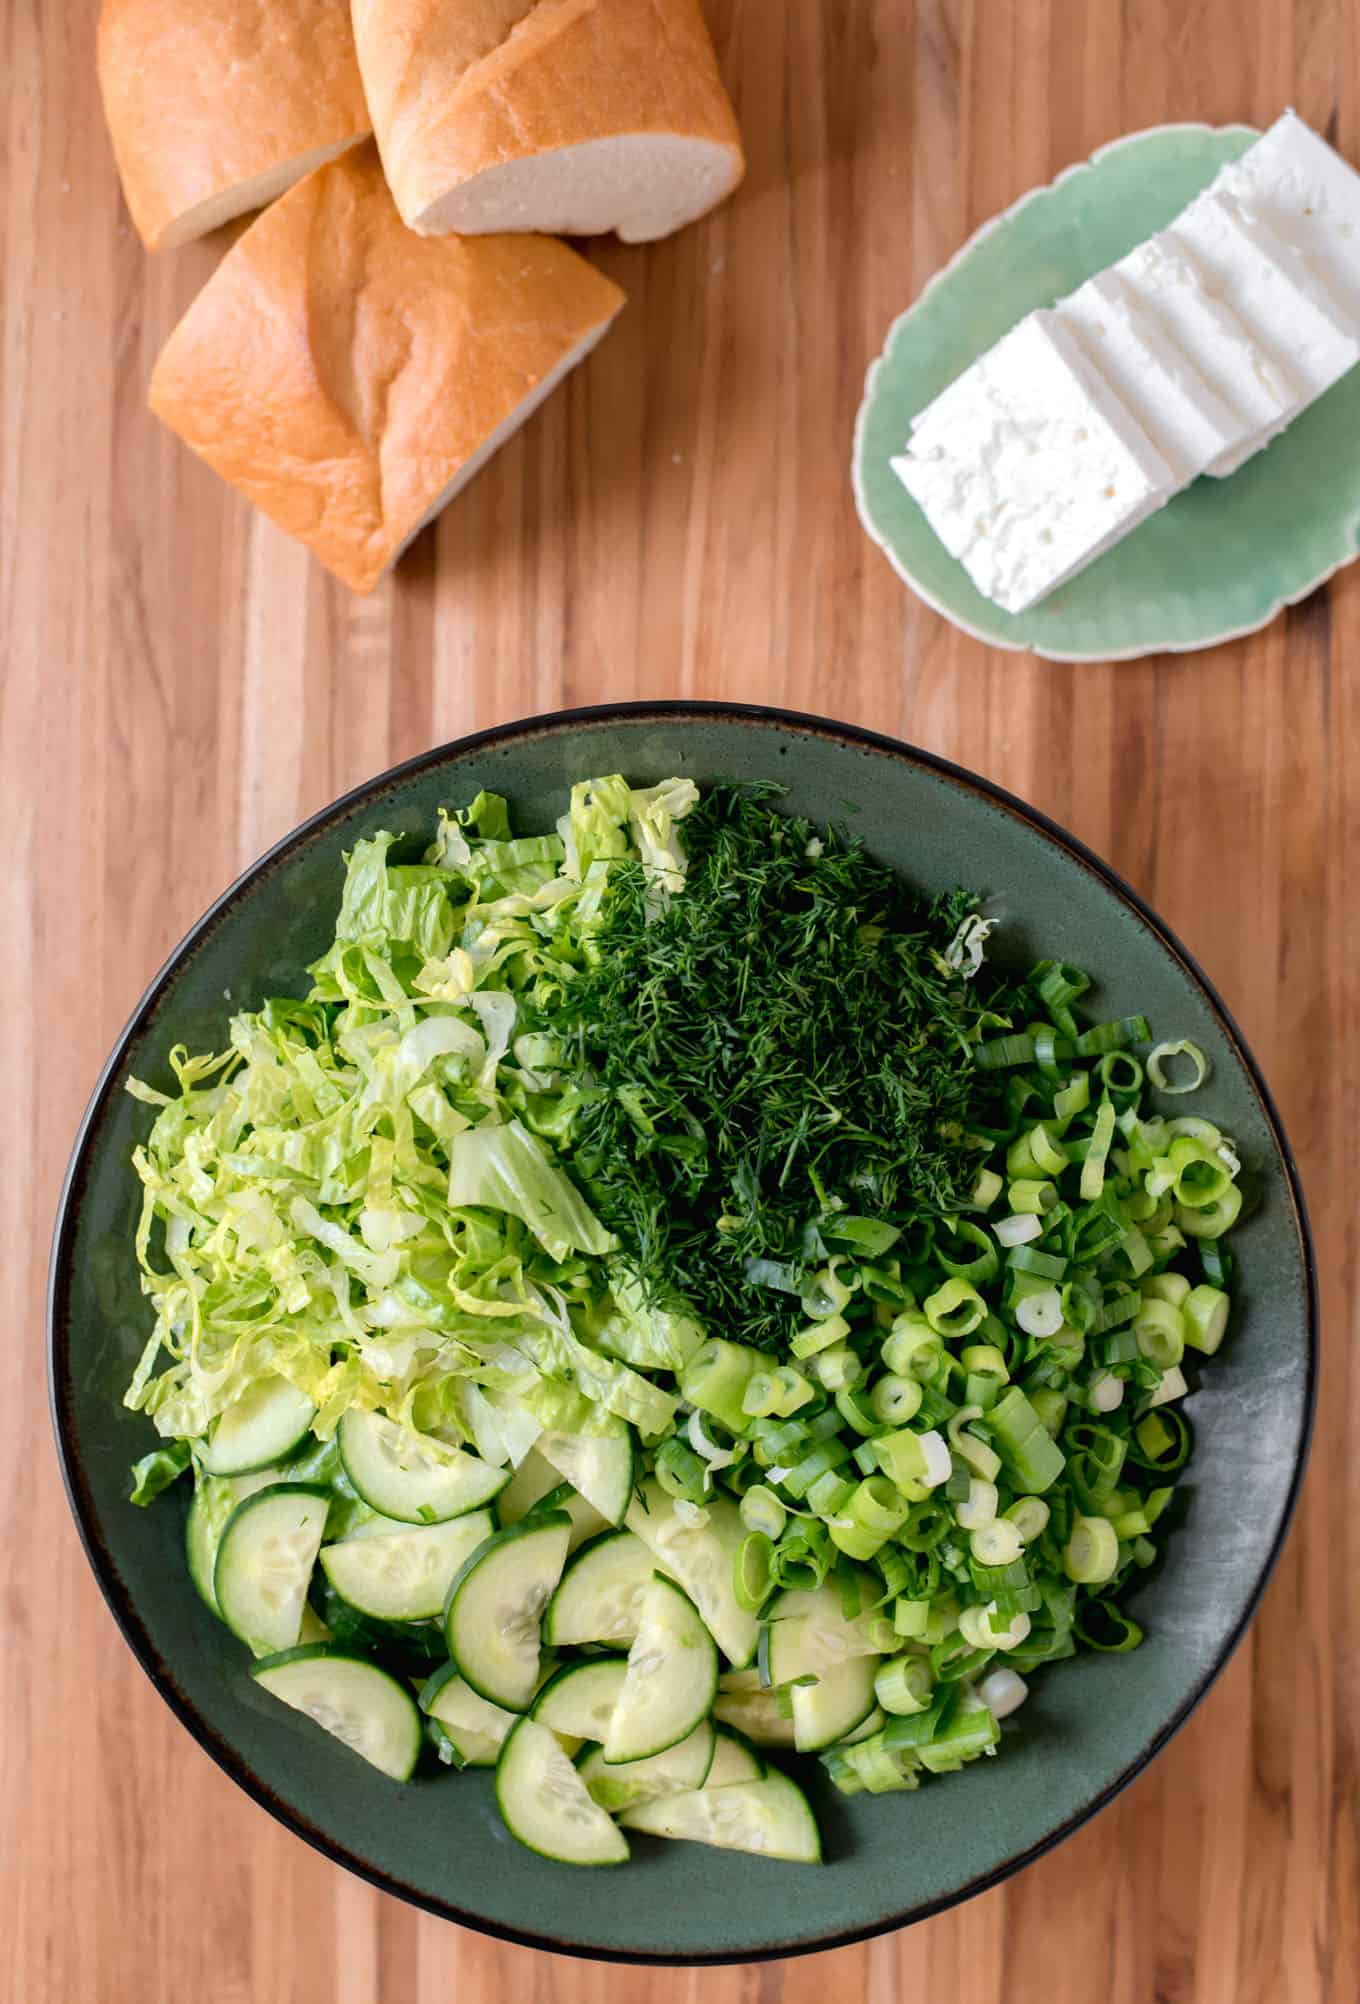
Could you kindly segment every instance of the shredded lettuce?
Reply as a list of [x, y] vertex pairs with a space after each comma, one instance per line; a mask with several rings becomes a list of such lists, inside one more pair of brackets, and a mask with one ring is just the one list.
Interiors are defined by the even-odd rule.
[[616, 863], [641, 863], [661, 901], [683, 885], [686, 863], [677, 828], [698, 797], [687, 779], [637, 791], [613, 774], [578, 785], [556, 834], [515, 835], [506, 800], [484, 791], [458, 813], [441, 810], [435, 837], [417, 861], [406, 838], [383, 830], [356, 843], [347, 864], [332, 945], [311, 970], [311, 992], [234, 1016], [219, 1054], [171, 1053], [169, 1079], [129, 1087], [155, 1114], [134, 1162], [144, 1190], [136, 1253], [155, 1321], [125, 1398], [173, 1445], [146, 1457], [137, 1470], [138, 1501], [172, 1481], [227, 1407], [269, 1373], [281, 1374], [315, 1401], [317, 1439], [327, 1442], [347, 1408], [376, 1410], [501, 1465], [522, 1460], [543, 1428], [595, 1431], [625, 1418], [653, 1437], [672, 1428], [677, 1400], [643, 1373], [674, 1373], [705, 1337], [685, 1303], [667, 1312], [647, 1303], [618, 1260], [618, 1245], [558, 1157], [591, 1090], [548, 1039], [525, 1030], [526, 1005], [588, 963]]

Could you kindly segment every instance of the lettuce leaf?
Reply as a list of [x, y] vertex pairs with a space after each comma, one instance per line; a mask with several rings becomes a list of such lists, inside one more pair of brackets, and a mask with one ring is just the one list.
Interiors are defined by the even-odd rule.
[[577, 786], [557, 835], [515, 837], [504, 799], [484, 792], [459, 812], [444, 811], [422, 862], [393, 861], [400, 837], [382, 830], [357, 842], [347, 859], [332, 947], [313, 967], [311, 992], [234, 1015], [219, 1053], [171, 1052], [168, 1076], [128, 1088], [149, 1108], [145, 1138], [132, 1159], [144, 1190], [136, 1251], [153, 1322], [125, 1398], [167, 1442], [137, 1464], [136, 1496], [144, 1502], [176, 1478], [223, 1411], [264, 1376], [279, 1372], [316, 1402], [317, 1454], [351, 1405], [387, 1413], [453, 1444], [473, 1443], [517, 1464], [545, 1426], [583, 1432], [622, 1416], [652, 1436], [673, 1426], [676, 1398], [642, 1373], [677, 1371], [704, 1334], [686, 1305], [645, 1304], [618, 1263], [618, 1247], [557, 1155], [595, 1089], [532, 1027], [534, 997], [588, 963], [618, 860], [641, 861], [668, 895], [684, 877], [678, 829], [696, 794], [684, 779], [637, 791], [612, 774]]

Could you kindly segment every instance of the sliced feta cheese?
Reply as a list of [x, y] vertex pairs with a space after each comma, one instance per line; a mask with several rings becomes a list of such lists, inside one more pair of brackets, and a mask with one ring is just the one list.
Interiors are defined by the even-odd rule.
[[906, 452], [892, 465], [946, 547], [962, 562], [979, 590], [1010, 613], [1025, 611], [1101, 554], [1162, 504], [1179, 484], [1175, 473], [1107, 385], [1073, 335], [1049, 312], [1032, 313], [920, 414]]
[[1114, 391], [1183, 483], [1193, 480], [1215, 461], [1245, 443], [1250, 427], [1203, 378], [1163, 328], [1140, 306], [1116, 272], [1106, 270], [1090, 279], [1056, 307], [1057, 318], [1072, 330]]
[[1206, 470], [1217, 475], [1230, 472], [1288, 421], [1286, 414], [1297, 406], [1300, 387], [1264, 353], [1226, 301], [1210, 294], [1201, 271], [1169, 231], [1140, 244], [1113, 268], [1139, 303], [1164, 328], [1200, 375], [1250, 427], [1242, 442], [1210, 463]]
[[1181, 243], [1206, 275], [1210, 290], [1226, 300], [1251, 335], [1301, 387], [1291, 418], [1326, 391], [1360, 359], [1360, 345], [1320, 280], [1301, 261], [1295, 260], [1262, 219], [1249, 215], [1231, 195], [1211, 190], [1190, 204], [1173, 225], [1171, 234]]
[[1222, 170], [1212, 185], [1264, 219], [1278, 236], [1296, 247], [1352, 321], [1360, 324], [1360, 175], [1290, 109], [1237, 161]]

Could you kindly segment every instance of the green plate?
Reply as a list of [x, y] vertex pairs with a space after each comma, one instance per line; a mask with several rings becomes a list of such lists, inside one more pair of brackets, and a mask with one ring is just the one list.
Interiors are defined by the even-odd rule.
[[[92, 1565], [126, 1637], [172, 1708], [231, 1776], [300, 1835], [382, 1887], [467, 1925], [554, 1950], [634, 1960], [736, 1961], [834, 1945], [901, 1924], [981, 1889], [1066, 1834], [1125, 1783], [1170, 1736], [1215, 1677], [1250, 1617], [1284, 1531], [1303, 1462], [1312, 1406], [1314, 1285], [1308, 1237], [1292, 1162], [1265, 1088], [1232, 1022], [1189, 958], [1122, 882], [1042, 817], [963, 772], [884, 738], [775, 712], [672, 704], [590, 712], [508, 726], [430, 754], [363, 787], [289, 836], [220, 899], [151, 984], [99, 1080], [75, 1148], [57, 1225], [49, 1300], [53, 1414], [71, 1500]], [[127, 1156], [153, 1115], [121, 1089], [130, 1073], [163, 1081], [171, 1046], [220, 1047], [227, 1011], [305, 986], [305, 967], [328, 943], [345, 850], [377, 828], [402, 830], [422, 847], [440, 804], [464, 803], [483, 785], [509, 794], [519, 826], [548, 830], [576, 778], [615, 769], [646, 783], [670, 774], [784, 782], [793, 809], [850, 820], [874, 851], [932, 890], [963, 880], [995, 896], [1008, 916], [996, 938], [1003, 957], [1027, 966], [1040, 952], [1088, 965], [1101, 979], [1100, 1005], [1112, 1016], [1146, 1009], [1159, 1035], [1190, 1035], [1211, 1055], [1216, 1072], [1204, 1102], [1262, 1174], [1264, 1203], [1234, 1238], [1248, 1312], [1188, 1405], [1199, 1439], [1187, 1527], [1136, 1599], [1149, 1640], [1133, 1655], [1079, 1659], [1047, 1671], [998, 1757], [907, 1797], [842, 1799], [803, 1763], [825, 1830], [827, 1865], [817, 1870], [643, 1838], [622, 1873], [577, 1872], [519, 1849], [498, 1820], [489, 1775], [435, 1772], [402, 1789], [305, 1725], [252, 1685], [245, 1653], [198, 1599], [182, 1559], [184, 1497], [175, 1490], [145, 1511], [128, 1504], [128, 1464], [149, 1445], [151, 1426], [119, 1402], [148, 1325], [132, 1252], [140, 1195]]]
[[1048, 307], [1161, 228], [1258, 136], [1250, 128], [1176, 125], [1138, 133], [1108, 146], [984, 226], [894, 325], [884, 353], [869, 372], [854, 448], [854, 487], [863, 524], [916, 594], [960, 628], [994, 646], [1029, 651], [1057, 660], [1106, 660], [1207, 647], [1261, 627], [1283, 607], [1308, 595], [1360, 550], [1360, 369], [1351, 372], [1268, 448], [1228, 479], [1201, 478], [1078, 577], [1025, 614], [1009, 615], [983, 597], [937, 538], [889, 464], [904, 449], [913, 416], [1031, 309]]

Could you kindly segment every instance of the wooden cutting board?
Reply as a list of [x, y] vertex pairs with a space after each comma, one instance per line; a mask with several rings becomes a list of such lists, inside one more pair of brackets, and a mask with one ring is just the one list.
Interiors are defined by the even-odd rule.
[[[911, 600], [857, 527], [848, 480], [851, 429], [865, 369], [894, 315], [983, 218], [1118, 133], [1169, 119], [1266, 122], [1288, 103], [1360, 160], [1360, 39], [1345, 0], [710, 0], [752, 162], [738, 201], [669, 244], [597, 253], [632, 298], [616, 333], [367, 603], [351, 599], [178, 448], [144, 413], [144, 385], [159, 343], [222, 253], [218, 240], [150, 261], [123, 214], [92, 77], [93, 0], [0, 0], [0, 1083], [5, 1135], [0, 1201], [7, 1365], [0, 1367], [0, 1995], [16, 2004], [460, 2004], [631, 2004], [640, 1994], [696, 2004], [1349, 2004], [1360, 1991], [1360, 1492], [1356, 1197], [1360, 1126], [1360, 804], [1360, 607], [1356, 570], [1257, 636], [1194, 658], [1064, 668], [985, 651]], [[1298, 1522], [1252, 1635], [1175, 1747], [1088, 1829], [1004, 1888], [892, 1940], [766, 1970], [649, 1974], [529, 1955], [420, 1916], [333, 1869], [240, 1795], [172, 1719], [119, 1640], [81, 1556], [59, 1487], [40, 1384], [45, 1246], [66, 1151], [97, 1066], [147, 977], [230, 876], [300, 817], [384, 764], [483, 724], [561, 705], [660, 694], [737, 697], [827, 712], [903, 735], [1021, 792], [1109, 857], [1193, 946], [1240, 1019], [1277, 1093], [1312, 1202], [1322, 1270], [1326, 1367], [1317, 1447]]]

